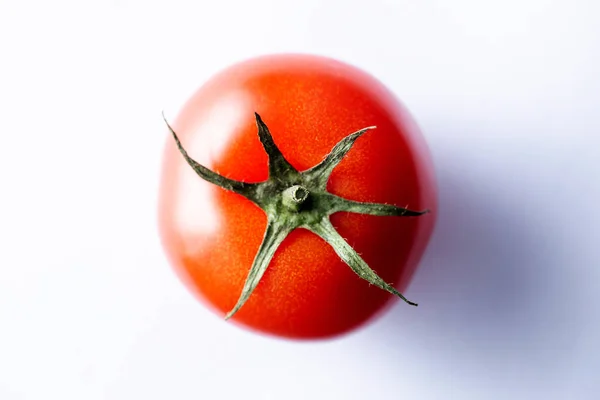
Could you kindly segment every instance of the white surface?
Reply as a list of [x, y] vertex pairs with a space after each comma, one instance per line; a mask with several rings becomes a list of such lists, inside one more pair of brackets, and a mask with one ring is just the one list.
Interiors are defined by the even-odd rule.
[[[600, 189], [600, 58], [599, 2], [595, 1], [405, 1], [161, 1], [0, 1], [0, 183], [0, 399], [349, 399], [593, 399], [600, 390], [599, 213]], [[421, 303], [417, 313], [399, 304], [382, 318], [354, 334], [331, 342], [293, 343], [256, 336], [224, 323], [196, 302], [173, 275], [159, 247], [155, 225], [157, 175], [165, 131], [159, 113], [164, 107], [172, 117], [186, 97], [215, 71], [247, 56], [280, 51], [302, 51], [333, 56], [367, 69], [388, 84], [408, 106], [424, 130], [435, 158], [441, 194], [441, 215], [438, 228], [423, 264], [407, 294]]]

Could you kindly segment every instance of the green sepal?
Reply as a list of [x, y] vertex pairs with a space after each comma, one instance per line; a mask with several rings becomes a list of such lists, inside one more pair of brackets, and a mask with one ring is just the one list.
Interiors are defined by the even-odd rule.
[[410, 301], [403, 296], [400, 292], [377, 275], [351, 246], [341, 236], [335, 229], [328, 218], [324, 218], [320, 224], [313, 225], [307, 228], [327, 242], [344, 262], [361, 278], [374, 285], [399, 297], [412, 306], [417, 306], [418, 304]]
[[330, 194], [331, 198], [331, 214], [338, 212], [347, 212], [380, 216], [402, 216], [409, 217], [420, 216], [429, 212], [429, 210], [418, 211], [410, 210], [410, 209], [389, 204], [362, 202], [355, 201], [343, 198]]
[[225, 319], [231, 318], [246, 302], [260, 281], [268, 267], [276, 251], [279, 246], [291, 231], [289, 228], [275, 220], [269, 219], [262, 243], [250, 269], [239, 299], [237, 303], [231, 311], [226, 315]]
[[255, 193], [257, 188], [257, 184], [251, 183], [247, 183], [230, 179], [222, 176], [203, 166], [190, 157], [187, 152], [183, 147], [177, 135], [166, 119], [163, 112], [163, 118], [175, 141], [179, 151], [190, 166], [201, 178], [222, 188], [239, 194], [254, 202], [255, 202]]
[[304, 172], [307, 178], [322, 190], [325, 190], [332, 171], [341, 161], [350, 150], [358, 138], [371, 129], [376, 129], [375, 125], [370, 127], [364, 128], [347, 136], [335, 145], [329, 154], [325, 158], [325, 159], [315, 166]]

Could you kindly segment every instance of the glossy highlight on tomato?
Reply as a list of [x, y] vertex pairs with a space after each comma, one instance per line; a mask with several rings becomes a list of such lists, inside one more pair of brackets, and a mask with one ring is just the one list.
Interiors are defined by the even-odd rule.
[[[428, 209], [430, 213], [417, 217], [400, 217], [338, 212], [329, 217], [334, 228], [379, 276], [402, 292], [407, 288], [434, 228], [437, 205], [435, 180], [429, 152], [419, 129], [406, 109], [383, 84], [363, 71], [342, 62], [319, 56], [290, 54], [265, 56], [241, 62], [224, 70], [205, 83], [187, 102], [171, 125], [189, 156], [199, 163], [226, 178], [249, 183], [266, 181], [269, 176], [268, 156], [258, 137], [255, 113], [260, 114], [282, 155], [299, 172], [320, 164], [336, 144], [353, 132], [372, 126], [377, 127], [360, 137], [332, 172], [327, 184], [327, 192], [355, 201], [388, 204], [417, 210]], [[159, 227], [163, 246], [170, 262], [193, 293], [222, 316], [228, 313], [237, 303], [267, 227], [267, 215], [257, 205], [237, 193], [225, 190], [200, 178], [188, 164], [170, 136], [165, 148], [159, 197]], [[257, 287], [231, 320], [254, 330], [290, 338], [324, 338], [347, 332], [365, 323], [395, 297], [360, 278], [321, 237], [306, 229], [295, 229], [281, 242]]]

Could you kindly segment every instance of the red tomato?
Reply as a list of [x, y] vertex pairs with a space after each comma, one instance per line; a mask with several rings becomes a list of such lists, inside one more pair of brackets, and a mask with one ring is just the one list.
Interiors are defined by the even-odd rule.
[[[244, 61], [222, 71], [201, 87], [187, 102], [171, 125], [190, 156], [202, 165], [230, 179], [247, 182], [259, 182], [268, 179], [268, 158], [258, 138], [254, 112], [260, 114], [285, 158], [300, 172], [320, 163], [337, 143], [352, 132], [373, 125], [377, 127], [360, 137], [331, 175], [327, 185], [328, 192], [351, 200], [391, 204], [416, 210], [429, 209], [431, 213], [417, 217], [378, 216], [341, 212], [331, 215], [332, 225], [379, 276], [401, 291], [407, 288], [432, 233], [437, 209], [437, 194], [430, 153], [417, 126], [407, 111], [382, 83], [359, 69], [328, 58], [305, 55], [271, 55]], [[230, 311], [237, 302], [264, 235], [267, 222], [265, 212], [241, 195], [227, 191], [203, 180], [190, 168], [170, 136], [165, 150], [159, 198], [159, 225], [162, 242], [170, 262], [195, 295], [222, 315]], [[309, 230], [295, 229], [280, 245], [258, 285], [243, 307], [231, 319], [254, 330], [290, 338], [324, 338], [347, 332], [365, 323], [395, 297], [362, 279], [344, 263], [329, 244]], [[403, 303], [409, 312], [419, 311]]]

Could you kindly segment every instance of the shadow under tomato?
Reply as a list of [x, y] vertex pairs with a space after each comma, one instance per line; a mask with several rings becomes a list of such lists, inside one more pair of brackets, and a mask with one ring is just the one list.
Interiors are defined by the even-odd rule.
[[559, 346], [568, 342], [568, 328], [553, 326], [562, 311], [556, 309], [559, 285], [555, 268], [563, 261], [552, 258], [561, 252], [551, 250], [561, 245], [556, 234], [545, 232], [536, 221], [540, 216], [520, 206], [517, 199], [511, 199], [510, 193], [500, 196], [485, 189], [493, 187], [493, 181], [485, 183], [463, 180], [452, 173], [451, 165], [439, 165], [438, 179], [440, 208], [435, 233], [406, 296], [420, 303], [418, 308], [410, 308], [403, 304], [396, 304], [374, 329], [374, 336], [385, 335], [382, 341], [388, 349], [401, 341], [411, 341], [407, 346], [423, 348], [425, 356], [445, 354], [451, 358], [470, 357], [478, 363], [504, 356], [504, 360], [528, 362], [529, 358], [557, 363], [557, 353], [566, 349]]

